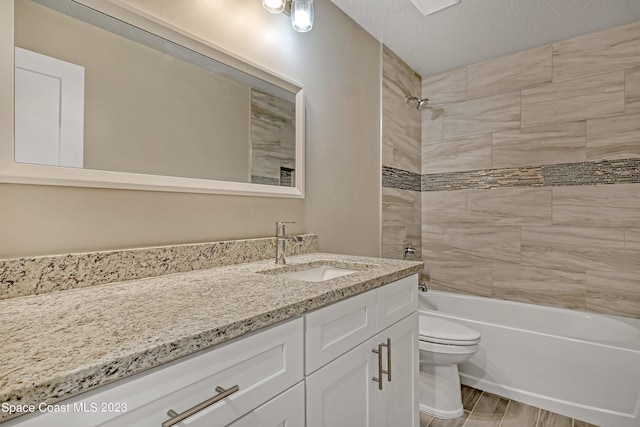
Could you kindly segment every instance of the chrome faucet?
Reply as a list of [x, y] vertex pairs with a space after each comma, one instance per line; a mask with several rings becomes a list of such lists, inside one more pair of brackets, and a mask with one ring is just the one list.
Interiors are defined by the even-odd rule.
[[301, 244], [303, 241], [302, 237], [298, 236], [287, 236], [285, 230], [285, 225], [296, 223], [294, 222], [276, 222], [276, 257], [275, 264], [286, 264], [285, 255], [285, 242], [290, 239], [298, 244]]
[[410, 254], [415, 260], [416, 251], [412, 246], [412, 242], [411, 240], [407, 240], [405, 241], [404, 242], [404, 248], [403, 259], [406, 260]]

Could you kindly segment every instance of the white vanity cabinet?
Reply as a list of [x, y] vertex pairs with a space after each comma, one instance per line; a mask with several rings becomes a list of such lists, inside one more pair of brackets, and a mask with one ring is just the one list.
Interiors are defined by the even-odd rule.
[[[240, 418], [246, 415], [250, 419], [274, 419], [273, 426], [281, 425], [282, 420], [278, 421], [271, 416], [275, 411], [281, 419], [304, 420], [303, 357], [303, 318], [298, 318], [239, 338], [213, 348], [130, 377], [58, 404], [70, 410], [65, 413], [45, 413], [22, 417], [8, 422], [6, 426], [35, 427], [63, 426], [68, 427], [106, 426], [113, 427], [159, 427], [172, 418], [167, 412], [171, 410], [178, 414], [224, 393], [220, 388], [231, 391], [235, 385], [239, 389], [175, 425], [179, 427], [226, 426], [237, 420], [237, 426], [248, 425]], [[256, 425], [269, 426], [261, 421]], [[295, 421], [291, 425], [304, 425]]]
[[417, 427], [419, 423], [418, 402], [418, 374], [419, 364], [417, 298], [417, 276], [411, 276], [306, 315], [306, 349], [307, 427], [330, 427], [339, 426], [360, 427], [407, 426]]
[[[26, 415], [2, 424], [2, 427], [87, 427], [91, 426], [112, 427], [220, 427], [224, 426], [241, 427], [319, 427], [380, 427], [387, 426], [418, 427], [418, 364], [417, 274], [339, 302], [299, 317], [249, 334], [52, 405], [51, 410], [65, 410], [58, 413], [45, 412]], [[179, 421], [180, 416], [197, 406], [197, 410]]]

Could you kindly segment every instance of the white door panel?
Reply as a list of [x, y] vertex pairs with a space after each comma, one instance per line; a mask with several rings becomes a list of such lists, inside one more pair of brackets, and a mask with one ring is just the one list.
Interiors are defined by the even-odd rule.
[[73, 64], [44, 55], [15, 47], [15, 149], [14, 162], [21, 163], [75, 167], [83, 168], [84, 122], [84, 67]]

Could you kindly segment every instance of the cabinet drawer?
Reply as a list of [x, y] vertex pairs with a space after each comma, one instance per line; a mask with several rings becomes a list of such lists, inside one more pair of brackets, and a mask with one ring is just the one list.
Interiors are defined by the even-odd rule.
[[246, 415], [229, 425], [229, 427], [303, 427], [305, 424], [305, 393], [304, 382], [300, 382], [299, 384]]
[[[23, 427], [61, 425], [68, 427], [107, 426], [114, 427], [159, 426], [171, 417], [167, 415], [168, 409], [180, 413], [218, 394], [216, 387], [230, 388], [237, 384], [240, 389], [228, 397], [208, 407], [179, 423], [179, 427], [224, 426], [237, 419], [303, 379], [303, 319], [298, 318], [205, 351], [153, 369], [66, 401], [74, 411], [63, 414], [42, 414], [23, 421], [17, 418], [15, 426]], [[102, 408], [103, 403], [126, 405], [126, 412], [91, 412], [92, 407]]]
[[306, 338], [305, 342], [306, 356], [305, 372], [309, 374], [374, 335], [376, 331], [375, 322], [376, 293], [371, 291], [350, 298], [306, 315]]
[[377, 297], [377, 313], [376, 317], [377, 331], [381, 331], [412, 313], [416, 311], [418, 307], [418, 275], [413, 275], [376, 289]]

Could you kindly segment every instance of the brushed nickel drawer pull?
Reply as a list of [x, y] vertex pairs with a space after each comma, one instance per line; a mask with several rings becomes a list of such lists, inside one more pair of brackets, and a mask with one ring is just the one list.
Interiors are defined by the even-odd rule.
[[386, 347], [387, 349], [387, 370], [383, 370], [382, 372], [386, 374], [387, 374], [388, 380], [390, 383], [391, 381], [391, 339], [387, 337], [387, 341], [386, 344], [381, 344], [382, 347]]
[[239, 390], [239, 385], [235, 385], [227, 390], [219, 386], [215, 390], [218, 394], [207, 400], [179, 414], [171, 409], [166, 414], [172, 417], [172, 418], [162, 423], [162, 427], [171, 427], [187, 418], [204, 409], [224, 399]]
[[381, 390], [383, 389], [383, 382], [382, 375], [384, 371], [383, 372], [382, 365], [382, 344], [378, 344], [378, 348], [376, 349], [372, 349], [371, 351], [376, 354], [378, 355], [378, 378], [372, 376], [372, 380], [378, 382], [378, 389]]

